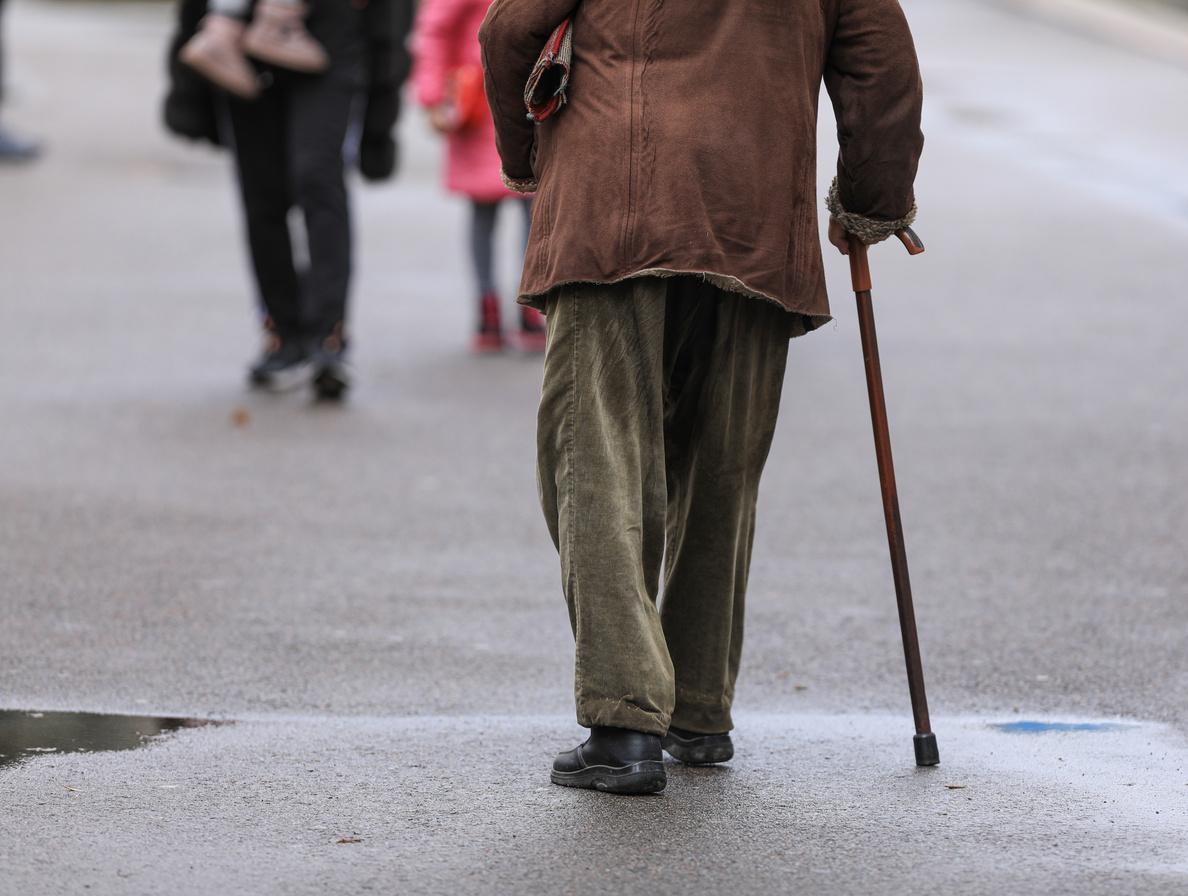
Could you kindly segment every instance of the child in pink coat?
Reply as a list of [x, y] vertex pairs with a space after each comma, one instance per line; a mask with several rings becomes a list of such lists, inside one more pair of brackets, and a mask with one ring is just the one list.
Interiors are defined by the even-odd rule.
[[[531, 200], [507, 189], [500, 174], [501, 165], [495, 144], [494, 126], [482, 92], [480, 53], [477, 33], [492, 0], [422, 0], [413, 33], [414, 67], [412, 77], [418, 101], [429, 110], [432, 125], [447, 136], [446, 188], [467, 196], [472, 202], [470, 249], [478, 289], [478, 326], [473, 345], [477, 352], [497, 351], [504, 346], [493, 266], [493, 240], [499, 203], [509, 200], [523, 207], [526, 243]], [[543, 351], [544, 337], [543, 317], [533, 309], [520, 306], [520, 345], [527, 351]]]

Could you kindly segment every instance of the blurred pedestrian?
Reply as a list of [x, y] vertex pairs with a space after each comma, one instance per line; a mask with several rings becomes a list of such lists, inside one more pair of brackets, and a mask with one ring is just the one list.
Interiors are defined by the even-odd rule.
[[[205, 0], [181, 0], [179, 29], [171, 48], [172, 87], [165, 106], [166, 123], [174, 132], [226, 144], [234, 153], [244, 208], [252, 266], [265, 315], [265, 347], [262, 357], [249, 369], [252, 386], [286, 388], [311, 380], [318, 398], [339, 399], [349, 387], [347, 305], [351, 268], [351, 231], [344, 165], [345, 145], [355, 100], [364, 100], [357, 160], [363, 177], [374, 180], [392, 176], [397, 156], [393, 131], [400, 109], [399, 92], [410, 65], [405, 43], [412, 19], [412, 0], [369, 0], [349, 3], [338, 0], [313, 0], [304, 25], [327, 55], [326, 69], [316, 74], [256, 63], [259, 96], [250, 100], [231, 94], [212, 95], [207, 83], [179, 62], [179, 52], [200, 28], [206, 12]], [[299, 271], [287, 218], [295, 207], [304, 219], [309, 261]]]
[[[36, 141], [20, 136], [5, 127], [0, 118], [0, 162], [22, 162], [32, 160], [40, 154], [40, 144]], [[3, 21], [4, 0], [0, 0], [0, 109], [2, 109], [4, 97]]]
[[[526, 193], [536, 191], [533, 226], [521, 287], [521, 300], [546, 311], [548, 336], [538, 427], [538, 482], [543, 510], [561, 561], [563, 585], [576, 642], [575, 688], [578, 722], [591, 730], [586, 742], [556, 757], [551, 778], [557, 784], [626, 793], [656, 792], [667, 784], [661, 750], [688, 764], [720, 762], [733, 757], [731, 710], [742, 647], [744, 607], [759, 480], [773, 436], [790, 340], [830, 320], [816, 221], [816, 103], [823, 78], [837, 113], [841, 151], [829, 208], [845, 229], [873, 242], [888, 236], [914, 216], [913, 184], [920, 148], [921, 87], [912, 38], [897, 0], [649, 4], [639, 13], [616, 0], [495, 0], [479, 35], [505, 177]], [[537, 127], [525, 117], [524, 88], [546, 38], [572, 16], [572, 59], [567, 104]]]
[[[431, 125], [446, 137], [446, 187], [469, 198], [471, 206], [469, 250], [476, 283], [476, 332], [472, 345], [477, 353], [497, 351], [505, 346], [494, 264], [494, 240], [498, 208], [504, 201], [522, 207], [526, 241], [529, 228], [531, 199], [508, 189], [502, 180], [493, 123], [483, 90], [478, 31], [491, 0], [422, 0], [415, 25], [413, 44], [414, 65], [412, 78], [419, 102], [429, 110]], [[523, 305], [520, 310], [519, 344], [526, 351], [544, 350], [544, 320], [536, 309]]]

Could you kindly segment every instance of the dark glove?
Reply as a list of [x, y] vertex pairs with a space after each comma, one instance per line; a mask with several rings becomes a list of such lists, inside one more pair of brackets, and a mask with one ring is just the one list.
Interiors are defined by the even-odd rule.
[[389, 135], [371, 137], [365, 134], [361, 140], [359, 147], [358, 167], [361, 174], [367, 181], [381, 181], [390, 178], [396, 169], [398, 157], [398, 147], [396, 141]]
[[387, 179], [394, 173], [398, 156], [397, 147], [393, 134], [400, 109], [400, 97], [396, 88], [390, 85], [380, 85], [368, 91], [359, 149], [359, 169], [365, 179], [374, 181]]

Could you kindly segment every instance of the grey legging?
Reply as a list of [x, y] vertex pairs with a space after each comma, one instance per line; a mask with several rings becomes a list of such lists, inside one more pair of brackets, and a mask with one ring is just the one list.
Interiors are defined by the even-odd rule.
[[[500, 202], [482, 202], [474, 201], [470, 232], [470, 246], [473, 266], [480, 296], [496, 292], [493, 245], [497, 214]], [[521, 206], [524, 214], [524, 244], [526, 248], [530, 223], [531, 197], [509, 199], [508, 201]]]

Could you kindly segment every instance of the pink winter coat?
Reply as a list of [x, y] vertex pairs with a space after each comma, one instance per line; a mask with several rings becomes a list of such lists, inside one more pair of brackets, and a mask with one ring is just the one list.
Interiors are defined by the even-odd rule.
[[[492, 0], [422, 0], [414, 28], [413, 45], [414, 64], [412, 78], [419, 103], [429, 109], [444, 102], [447, 72], [458, 65], [480, 65], [480, 47], [476, 36]], [[517, 195], [506, 188], [500, 174], [500, 158], [496, 148], [493, 122], [488, 115], [480, 124], [447, 135], [446, 187], [480, 202], [493, 202]]]

